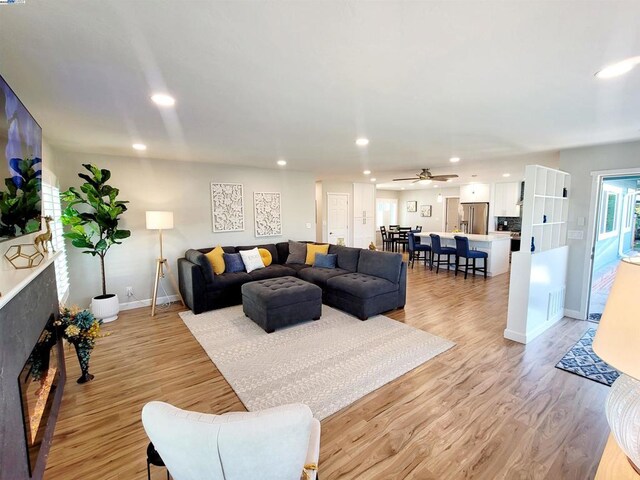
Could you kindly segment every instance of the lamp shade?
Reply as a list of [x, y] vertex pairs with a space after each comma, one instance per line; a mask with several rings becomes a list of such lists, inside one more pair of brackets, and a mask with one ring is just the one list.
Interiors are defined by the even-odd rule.
[[620, 262], [615, 279], [606, 304], [593, 344], [594, 352], [612, 366], [622, 372], [640, 381], [640, 258], [633, 257], [624, 259]]
[[157, 230], [161, 229], [162, 230], [171, 229], [174, 227], [173, 216], [173, 212], [169, 211], [146, 211], [146, 229]]

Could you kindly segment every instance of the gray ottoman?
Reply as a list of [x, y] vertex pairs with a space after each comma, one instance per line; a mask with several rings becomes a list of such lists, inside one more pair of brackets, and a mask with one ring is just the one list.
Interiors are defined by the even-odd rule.
[[315, 285], [291, 276], [282, 277], [246, 283], [241, 286], [243, 310], [246, 315], [268, 333], [272, 333], [275, 329], [309, 320], [316, 320], [320, 318], [322, 305], [322, 289]]

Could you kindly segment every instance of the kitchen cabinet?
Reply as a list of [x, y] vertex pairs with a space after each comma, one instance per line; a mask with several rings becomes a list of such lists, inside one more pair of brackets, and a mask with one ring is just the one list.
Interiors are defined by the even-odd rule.
[[494, 216], [507, 217], [519, 217], [519, 208], [518, 204], [520, 186], [518, 182], [508, 182], [504, 183], [496, 183], [494, 189], [494, 201], [493, 208]]
[[371, 184], [353, 183], [353, 247], [367, 248], [371, 242], [375, 242], [375, 185]]
[[490, 202], [490, 195], [491, 189], [489, 184], [470, 184], [468, 185], [464, 185], [460, 187], [460, 203], [485, 202]]

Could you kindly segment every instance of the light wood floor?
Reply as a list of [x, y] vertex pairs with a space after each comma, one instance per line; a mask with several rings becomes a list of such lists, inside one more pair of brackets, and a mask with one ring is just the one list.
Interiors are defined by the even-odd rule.
[[[506, 320], [508, 277], [463, 279], [445, 271], [437, 275], [417, 265], [409, 272], [407, 308], [387, 314], [392, 318], [456, 342], [457, 346], [360, 400], [322, 422], [320, 469], [322, 480], [341, 479], [592, 479], [609, 433], [602, 407], [609, 388], [554, 368], [557, 362], [590, 325], [566, 318], [526, 347], [502, 338]], [[147, 400], [164, 400], [181, 408], [216, 413], [245, 409], [242, 404], [177, 315], [178, 306], [151, 318], [147, 307], [122, 313], [118, 321], [105, 327], [112, 335], [99, 341], [90, 364], [96, 380], [83, 386], [75, 383], [79, 370], [72, 351], [67, 351], [68, 380], [45, 476], [46, 479], [129, 480], [146, 478], [145, 448], [148, 443], [140, 421], [140, 410]], [[157, 468], [151, 478], [167, 478]]]

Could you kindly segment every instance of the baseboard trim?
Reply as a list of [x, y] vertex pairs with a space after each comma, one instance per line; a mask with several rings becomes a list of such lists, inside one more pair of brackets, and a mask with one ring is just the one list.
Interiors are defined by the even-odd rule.
[[580, 320], [585, 320], [584, 316], [580, 311], [571, 309], [564, 309], [564, 315], [567, 317]]
[[520, 333], [509, 329], [505, 329], [503, 334], [504, 338], [524, 344], [528, 343], [527, 342], [526, 337], [527, 336]]
[[[143, 300], [137, 300], [130, 302], [120, 303], [120, 309], [121, 311], [133, 309], [138, 308], [151, 306], [152, 299], [147, 299]], [[171, 302], [179, 301], [180, 297], [176, 294], [172, 295], [158, 297], [156, 305], [160, 305]]]

